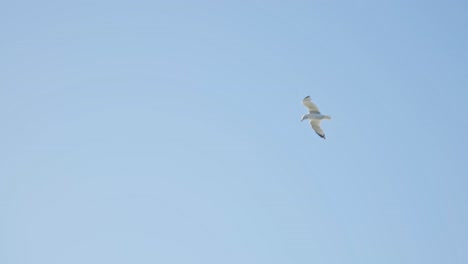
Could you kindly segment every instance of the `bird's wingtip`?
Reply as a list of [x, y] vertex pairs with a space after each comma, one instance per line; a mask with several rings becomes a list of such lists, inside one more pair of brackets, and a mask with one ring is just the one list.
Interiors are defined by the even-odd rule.
[[317, 135], [322, 138], [325, 139], [325, 134], [323, 134], [323, 135], [318, 133], [317, 131], [316, 133]]

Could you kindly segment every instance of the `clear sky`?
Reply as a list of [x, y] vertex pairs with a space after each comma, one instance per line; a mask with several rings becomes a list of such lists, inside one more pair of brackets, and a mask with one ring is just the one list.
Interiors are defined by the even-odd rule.
[[[0, 5], [0, 124], [0, 264], [198, 263], [202, 264], [279, 263], [380, 263], [468, 263], [468, 119], [468, 5], [466, 1], [372, 1], [171, 1], [3, 1]], [[307, 94], [331, 120], [321, 123], [328, 139], [320, 139], [300, 117], [307, 111], [300, 102]]]

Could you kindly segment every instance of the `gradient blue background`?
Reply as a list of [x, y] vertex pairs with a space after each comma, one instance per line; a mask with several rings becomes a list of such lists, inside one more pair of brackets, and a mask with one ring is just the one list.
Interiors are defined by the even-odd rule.
[[[468, 5], [466, 1], [81, 1], [24, 1], [5, 1], [0, 4], [0, 122], [0, 264], [165, 263], [451, 263], [468, 263], [468, 171], [467, 167], [468, 129]], [[334, 118], [322, 123], [328, 140], [321, 140], [301, 118], [306, 111], [300, 100], [309, 94], [323, 112]]]

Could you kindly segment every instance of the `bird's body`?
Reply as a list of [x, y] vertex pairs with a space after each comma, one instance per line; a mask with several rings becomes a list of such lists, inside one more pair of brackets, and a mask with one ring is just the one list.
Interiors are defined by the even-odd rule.
[[309, 113], [302, 116], [302, 120], [300, 121], [306, 120], [310, 120], [310, 124], [313, 129], [321, 138], [325, 139], [325, 135], [323, 131], [320, 126], [320, 122], [325, 119], [331, 119], [331, 117], [330, 116], [321, 114], [317, 106], [311, 101], [310, 96], [308, 96], [303, 99], [303, 105], [307, 107], [309, 111]]
[[302, 120], [306, 120], [307, 119], [311, 120], [316, 119], [320, 120], [325, 119], [331, 119], [326, 117], [328, 117], [328, 116], [320, 114], [312, 113], [307, 114], [303, 115]]

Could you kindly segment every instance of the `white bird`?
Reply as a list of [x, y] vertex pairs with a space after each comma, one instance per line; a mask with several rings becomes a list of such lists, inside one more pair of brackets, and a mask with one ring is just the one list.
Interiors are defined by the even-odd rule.
[[303, 105], [307, 107], [309, 111], [309, 113], [302, 116], [301, 122], [304, 120], [310, 120], [310, 124], [312, 128], [321, 138], [325, 139], [325, 135], [323, 131], [320, 126], [320, 122], [324, 119], [331, 119], [331, 116], [321, 114], [318, 108], [311, 100], [310, 96], [306, 96], [302, 101]]

